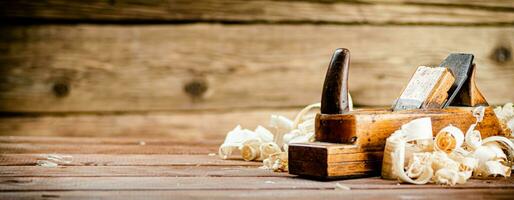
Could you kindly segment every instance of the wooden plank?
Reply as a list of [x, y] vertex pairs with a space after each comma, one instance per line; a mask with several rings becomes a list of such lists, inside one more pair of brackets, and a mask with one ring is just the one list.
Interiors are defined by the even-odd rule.
[[444, 186], [432, 184], [425, 185], [399, 184], [393, 180], [383, 180], [379, 178], [372, 178], [333, 182], [324, 182], [293, 178], [281, 177], [172, 177], [29, 177], [0, 177], [0, 191], [32, 191], [43, 190], [48, 191], [57, 190], [61, 191], [76, 190], [205, 190], [238, 189], [242, 190], [247, 189], [262, 190], [277, 189], [335, 189], [337, 182], [353, 189], [439, 189], [443, 188], [468, 189], [505, 189], [514, 190], [514, 178], [499, 178], [496, 180], [472, 180], [465, 184], [453, 186]]
[[91, 145], [69, 144], [39, 144], [35, 145], [30, 143], [18, 143], [14, 144], [10, 143], [0, 143], [0, 152], [5, 153], [50, 153], [73, 154], [73, 153], [80, 154], [202, 154], [217, 153], [219, 145], [192, 145], [188, 144], [182, 145], [178, 144], [174, 145], [111, 145]]
[[456, 190], [442, 189], [421, 189], [399, 190], [324, 190], [320, 191], [314, 190], [301, 190], [296, 189], [292, 190], [240, 190], [204, 191], [200, 190], [186, 191], [48, 191], [26, 192], [4, 192], [0, 193], [0, 199], [37, 199], [46, 198], [50, 199], [54, 198], [65, 199], [170, 199], [170, 197], [177, 199], [216, 199], [253, 199], [257, 200], [266, 199], [296, 200], [299, 198], [311, 199], [315, 200], [320, 199], [346, 199], [350, 197], [351, 199], [370, 200], [381, 199], [385, 200], [394, 199], [414, 199], [427, 200], [431, 199], [435, 200], [444, 199], [489, 199], [510, 200], [514, 194], [514, 190], [496, 189], [460, 189]]
[[261, 169], [254, 166], [250, 167], [238, 166], [228, 166], [224, 165], [216, 166], [203, 166], [198, 166], [63, 166], [51, 168], [38, 166], [0, 166], [0, 177], [284, 177], [293, 176], [286, 173], [278, 173], [271, 170]]
[[350, 48], [352, 55], [349, 84], [355, 103], [361, 105], [391, 105], [418, 65], [436, 65], [451, 52], [470, 52], [476, 55], [478, 86], [491, 104], [501, 104], [514, 99], [511, 87], [514, 83], [514, 63], [510, 47], [514, 45], [514, 27], [462, 27], [390, 26], [280, 25], [222, 25], [196, 24], [178, 26], [164, 25], [126, 25], [122, 26], [100, 25], [12, 26], [0, 30], [0, 49], [4, 52], [0, 57], [1, 78], [0, 111], [9, 112], [78, 112], [219, 109], [302, 106], [319, 100], [325, 71], [332, 51], [338, 47]]
[[201, 141], [188, 141], [178, 140], [174, 138], [166, 137], [78, 137], [40, 136], [0, 136], [0, 143], [20, 143], [43, 144], [93, 144], [103, 144], [126, 145], [175, 145], [179, 144], [184, 145], [219, 145], [220, 141], [205, 140]]
[[201, 21], [244, 22], [307, 22], [377, 24], [471, 24], [496, 23], [512, 23], [514, 19], [513, 4], [505, 0], [485, 1], [463, 1], [443, 2], [439, 0], [425, 1], [418, 0], [402, 1], [383, 1], [379, 0], [351, 1], [332, 1], [328, 3], [324, 1], [295, 1], [291, 2], [277, 1], [245, 1], [241, 0], [223, 1], [206, 0], [193, 2], [176, 0], [160, 1], [117, 1], [97, 0], [86, 3], [71, 1], [54, 0], [41, 2], [27, 1], [3, 2], [0, 7], [3, 18], [62, 20], [101, 21], [113, 21], [117, 22], [122, 20], [167, 22], [168, 21]]
[[[221, 144], [227, 132], [231, 130], [238, 124], [246, 128], [254, 130], [258, 125], [268, 126], [271, 114], [280, 114], [292, 119], [302, 108], [291, 108], [289, 109], [261, 109], [241, 110], [229, 112], [223, 112], [217, 111], [184, 113], [178, 112], [165, 112], [141, 114], [136, 113], [122, 114], [106, 114], [102, 115], [88, 114], [50, 115], [16, 116], [0, 117], [0, 135], [43, 136], [78, 136], [81, 144], [91, 144], [106, 140], [95, 137], [114, 137], [101, 144], [120, 144], [125, 143], [138, 144], [142, 141], [148, 144], [173, 144], [179, 143], [183, 144], [198, 143]], [[28, 140], [32, 143], [36, 140], [53, 144], [76, 144], [65, 137], [62, 142], [55, 139], [47, 139], [36, 137]], [[126, 137], [135, 137], [135, 139], [125, 140]], [[93, 136], [96, 138], [83, 139], [88, 136]], [[23, 143], [27, 139], [19, 140], [15, 140]], [[171, 140], [175, 142], [166, 142]], [[159, 139], [151, 139], [157, 137]]]
[[[200, 155], [176, 155], [156, 154], [152, 155], [134, 154], [115, 155], [113, 154], [64, 154], [72, 157], [71, 162], [69, 163], [58, 163], [59, 165], [66, 166], [262, 166], [262, 162], [248, 162], [241, 160], [234, 159], [232, 160], [221, 160], [218, 156]], [[0, 154], [0, 166], [35, 166], [39, 160], [48, 160], [48, 155], [54, 154], [8, 154], [4, 153]], [[61, 152], [57, 155], [63, 155]]]

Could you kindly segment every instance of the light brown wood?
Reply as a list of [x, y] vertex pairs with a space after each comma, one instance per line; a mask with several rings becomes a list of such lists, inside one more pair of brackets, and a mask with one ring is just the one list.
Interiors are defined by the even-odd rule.
[[483, 95], [478, 88], [478, 87], [475, 80], [476, 74], [476, 67], [477, 66], [473, 65], [471, 71], [472, 69], [471, 75], [468, 80], [467, 80], [463, 86], [463, 87], [458, 95], [458, 98], [455, 103], [458, 104], [468, 106], [488, 105], [488, 103]]
[[[323, 77], [332, 51], [338, 47], [346, 47], [352, 51], [352, 67], [349, 78], [349, 88], [356, 105], [391, 105], [418, 65], [436, 65], [450, 52], [467, 51], [476, 55], [478, 85], [491, 104], [502, 104], [514, 99], [511, 87], [514, 83], [514, 69], [512, 60], [497, 62], [492, 55], [500, 47], [514, 46], [514, 27], [473, 27], [377, 26], [257, 25], [219, 25], [197, 24], [179, 26], [165, 25], [126, 25], [122, 26], [100, 25], [15, 26], [0, 30], [2, 37], [0, 43], [1, 49], [7, 49], [0, 57], [0, 71], [3, 76], [0, 97], [0, 110], [12, 112], [72, 112], [174, 110], [223, 110], [235, 108], [255, 108], [300, 107], [320, 100]], [[415, 46], [412, 41], [405, 38], [415, 38]]]
[[194, 141], [190, 140], [188, 141], [180, 140], [176, 138], [166, 137], [71, 137], [49, 136], [0, 136], [0, 143], [20, 143], [43, 144], [72, 144], [91, 145], [102, 144], [107, 145], [111, 144], [116, 145], [175, 145], [219, 145], [220, 141], [207, 140], [201, 141]]
[[277, 173], [270, 170], [260, 169], [255, 166], [251, 167], [235, 166], [227, 167], [227, 165], [223, 166], [205, 166], [199, 165], [197, 166], [112, 166], [97, 166], [93, 167], [89, 166], [64, 166], [51, 168], [36, 166], [0, 166], [0, 177], [288, 177], [293, 176], [286, 173]]
[[64, 166], [226, 166], [240, 166], [244, 167], [251, 166], [257, 167], [262, 166], [262, 162], [248, 162], [238, 159], [221, 160], [218, 156], [200, 155], [177, 155], [155, 154], [149, 155], [124, 153], [120, 155], [116, 154], [65, 154], [54, 151], [54, 152], [46, 154], [12, 154], [4, 153], [0, 154], [0, 166], [36, 166], [38, 160], [48, 160], [48, 155], [54, 154], [61, 155], [67, 155], [72, 157], [71, 162], [67, 163], [60, 162], [57, 164]]
[[[462, 130], [467, 130], [471, 124], [475, 123], [476, 119], [472, 114], [474, 107], [450, 107], [445, 109], [414, 110], [396, 111], [394, 112], [387, 109], [363, 109], [340, 115], [328, 115], [318, 114], [316, 121], [316, 141], [350, 144], [357, 145], [359, 148], [368, 149], [384, 148], [386, 138], [404, 124], [415, 119], [425, 117], [430, 117], [432, 122], [432, 131], [435, 136], [441, 129], [451, 124]], [[508, 133], [504, 133], [496, 116], [493, 111], [492, 107], [486, 107], [484, 115], [484, 120], [477, 125], [476, 129], [479, 130], [484, 138], [494, 135], [500, 135], [504, 136]]]
[[448, 98], [448, 92], [450, 88], [455, 80], [455, 79], [448, 70], [449, 69], [446, 69], [447, 71], [440, 80], [434, 88], [434, 89], [429, 96], [424, 102], [422, 108], [425, 109], [438, 108], [442, 108], [444, 104]]
[[504, 0], [486, 1], [453, 1], [449, 2], [437, 0], [425, 1], [419, 0], [399, 1], [368, 0], [356, 2], [335, 1], [329, 3], [321, 1], [245, 1], [241, 0], [223, 1], [205, 0], [192, 2], [175, 0], [134, 2], [125, 0], [119, 1], [92, 1], [87, 3], [72, 1], [61, 1], [53, 0], [43, 2], [25, 1], [3, 2], [0, 7], [3, 18], [40, 19], [52, 20], [107, 21], [161, 22], [218, 21], [229, 23], [259, 22], [274, 23], [300, 23], [304, 22], [319, 23], [368, 24], [426, 24], [449, 25], [504, 24], [511, 24], [514, 18], [512, 3]]
[[28, 143], [18, 143], [14, 144], [6, 143], [0, 143], [0, 152], [5, 153], [56, 153], [71, 154], [75, 153], [92, 154], [165, 154], [202, 154], [217, 153], [219, 145], [192, 145], [188, 144], [182, 145], [177, 144], [168, 146], [162, 145], [90, 145], [68, 144], [40, 144], [36, 145]]
[[[73, 158], [71, 163], [53, 168], [34, 166], [37, 160], [45, 159], [46, 154], [7, 154], [0, 152], [0, 199], [51, 199], [58, 198], [89, 199], [93, 198], [104, 199], [120, 198], [125, 199], [135, 198], [156, 199], [166, 198], [191, 199], [205, 198], [214, 199], [257, 199], [268, 198], [291, 199], [305, 198], [314, 199], [338, 199], [351, 197], [355, 199], [391, 199], [406, 198], [429, 199], [460, 199], [464, 198], [511, 199], [514, 189], [514, 178], [494, 178], [483, 180], [472, 179], [467, 183], [453, 186], [398, 184], [393, 180], [383, 180], [377, 177], [325, 182], [300, 179], [285, 173], [277, 173], [257, 168], [262, 163], [233, 160], [221, 160], [217, 156], [199, 155], [170, 155], [164, 154], [138, 155], [115, 152], [107, 154], [70, 154]], [[113, 138], [99, 138], [98, 142], [92, 139], [57, 137], [0, 137], [1, 144], [17, 144], [21, 142], [37, 146], [70, 144], [92, 148], [109, 145], [130, 146], [141, 138], [122, 138], [117, 141]], [[335, 145], [323, 144], [329, 154], [336, 154], [346, 152], [355, 153], [353, 159], [367, 159], [366, 155], [358, 154], [360, 150], [348, 146], [338, 149]], [[159, 143], [158, 138], [148, 139], [149, 146], [158, 146], [175, 145], [173, 140], [164, 140]], [[182, 147], [184, 151], [190, 151], [206, 145], [201, 143]], [[331, 162], [343, 162], [347, 160], [334, 156]], [[348, 190], [340, 190], [338, 184]]]
[[115, 198], [122, 199], [170, 199], [170, 197], [187, 200], [192, 199], [212, 199], [216, 200], [237, 199], [252, 199], [256, 200], [267, 199], [296, 200], [301, 198], [317, 200], [332, 199], [342, 199], [350, 197], [353, 199], [370, 200], [382, 199], [385, 200], [414, 198], [422, 200], [451, 199], [495, 199], [510, 200], [514, 194], [514, 190], [498, 189], [458, 189], [454, 190], [444, 189], [420, 189], [398, 190], [302, 190], [298, 189], [286, 190], [226, 190], [212, 191], [198, 190], [186, 191], [182, 190], [176, 191], [151, 190], [137, 191], [45, 191], [23, 192], [4, 192], [0, 193], [0, 198], [5, 199], [28, 199], [51, 198], [74, 199], [111, 199]]
[[[337, 182], [354, 189], [413, 189], [417, 188], [432, 189], [451, 188], [448, 186], [442, 186], [433, 184], [429, 184], [420, 186], [411, 184], [396, 184], [397, 180], [383, 180], [379, 178], [361, 179], [358, 181], [347, 180], [349, 181], [327, 182], [307, 180], [295, 178], [277, 177], [256, 177], [252, 178], [244, 177], [98, 177], [0, 177], [0, 191], [23, 191], [52, 190], [68, 191], [71, 190], [188, 190], [241, 189], [269, 190], [288, 189], [335, 189]], [[477, 189], [490, 188], [514, 189], [514, 179], [509, 178], [507, 179], [498, 179], [494, 181], [480, 180], [471, 180], [468, 184], [458, 185], [451, 187], [456, 189], [463, 188], [475, 188]]]
[[[122, 140], [112, 138], [104, 144], [119, 144], [123, 143], [138, 144], [143, 141], [149, 144], [166, 144], [166, 141], [173, 140], [172, 144], [204, 143], [221, 144], [227, 133], [239, 124], [243, 127], [254, 130], [258, 125], [268, 126], [271, 114], [282, 115], [292, 119], [302, 108], [297, 108], [275, 109], [256, 109], [229, 111], [185, 112], [164, 112], [117, 114], [105, 114], [101, 115], [89, 114], [45, 115], [37, 115], [0, 117], [0, 135], [16, 136], [75, 136], [80, 140], [87, 136], [102, 137], [115, 137]], [[41, 142], [46, 141], [50, 143], [76, 143], [76, 140], [69, 141], [68, 139], [62, 141], [54, 139], [41, 138]], [[83, 141], [99, 143], [102, 139], [91, 138]], [[125, 137], [132, 137], [129, 141], [121, 139]]]

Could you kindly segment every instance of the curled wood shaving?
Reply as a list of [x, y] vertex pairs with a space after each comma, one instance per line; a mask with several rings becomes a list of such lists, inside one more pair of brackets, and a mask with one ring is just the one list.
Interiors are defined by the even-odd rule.
[[514, 145], [512, 141], [507, 138], [500, 136], [494, 136], [482, 139], [479, 131], [474, 129], [483, 118], [484, 112], [484, 107], [478, 107], [472, 112], [476, 118], [476, 122], [470, 126], [465, 135], [460, 129], [451, 125], [444, 128], [438, 133], [433, 141], [433, 148], [428, 148], [432, 139], [431, 131], [432, 129], [430, 118], [423, 118], [414, 120], [404, 125], [387, 139], [384, 154], [382, 173], [382, 177], [388, 179], [397, 179], [400, 181], [415, 184], [425, 184], [429, 182], [447, 185], [464, 184], [470, 177], [482, 177], [499, 176], [508, 177], [511, 173], [512, 162], [514, 159]]
[[463, 144], [464, 140], [464, 133], [459, 129], [451, 125], [449, 125], [441, 130], [436, 136], [435, 138], [435, 142], [434, 146], [435, 150], [442, 151], [447, 152], [445, 153], [450, 153], [452, 152]]
[[508, 103], [503, 106], [499, 106], [493, 110], [500, 121], [502, 125], [505, 130], [505, 132], [509, 132], [511, 133], [510, 138], [514, 137], [513, 130], [514, 132], [514, 107], [513, 103]]

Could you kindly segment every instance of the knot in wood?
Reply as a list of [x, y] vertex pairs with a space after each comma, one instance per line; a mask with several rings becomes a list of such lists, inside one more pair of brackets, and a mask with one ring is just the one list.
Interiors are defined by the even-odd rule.
[[60, 81], [55, 83], [54, 84], [52, 88], [53, 92], [56, 97], [65, 97], [69, 95], [70, 91], [70, 87], [68, 82], [64, 82]]
[[495, 49], [493, 53], [493, 56], [492, 56], [495, 61], [499, 63], [504, 63], [509, 61], [513, 58], [512, 57], [511, 49], [506, 47], [501, 46], [496, 48]]
[[208, 89], [208, 84], [206, 80], [202, 79], [194, 79], [184, 85], [184, 90], [190, 97], [195, 98], [199, 98], [203, 96]]

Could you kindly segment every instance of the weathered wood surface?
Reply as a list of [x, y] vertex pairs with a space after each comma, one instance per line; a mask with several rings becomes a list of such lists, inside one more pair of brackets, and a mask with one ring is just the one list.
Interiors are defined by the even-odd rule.
[[40, 144], [36, 145], [29, 143], [17, 143], [15, 144], [0, 144], [0, 152], [5, 153], [45, 153], [60, 152], [70, 154], [74, 153], [95, 154], [117, 153], [118, 154], [149, 154], [166, 153], [171, 154], [175, 153], [182, 154], [206, 154], [218, 152], [218, 145], [203, 145], [201, 146], [188, 144], [182, 145], [177, 144], [173, 145], [97, 145], [62, 144], [50, 145]]
[[[94, 198], [104, 199], [109, 198], [145, 198], [157, 199], [171, 197], [183, 199], [200, 198], [221, 199], [258, 199], [267, 198], [294, 199], [300, 197], [313, 197], [310, 199], [337, 199], [351, 197], [355, 199], [393, 199], [404, 198], [431, 199], [444, 197], [454, 199], [470, 198], [495, 199], [510, 199], [514, 193], [514, 178], [498, 178], [483, 180], [472, 180], [465, 184], [452, 187], [429, 184], [425, 185], [398, 184], [394, 181], [371, 178], [321, 182], [301, 179], [284, 173], [276, 173], [258, 168], [261, 163], [236, 160], [222, 160], [216, 156], [202, 155], [186, 155], [177, 153], [159, 152], [149, 155], [140, 155], [117, 151], [106, 154], [66, 154], [60, 152], [62, 144], [70, 144], [88, 146], [88, 150], [102, 145], [109, 146], [131, 146], [141, 138], [126, 138], [116, 139], [110, 138], [88, 139], [57, 137], [0, 137], [0, 173], [0, 199], [57, 198], [77, 198], [81, 199]], [[49, 154], [33, 154], [29, 153], [7, 154], [4, 150], [11, 151], [14, 147], [5, 144], [17, 144], [19, 141], [37, 147], [46, 145], [55, 147], [44, 147], [55, 154], [72, 156], [72, 162], [68, 164], [60, 163], [58, 167], [44, 167], [36, 165], [37, 160], [45, 160]], [[160, 140], [156, 138], [148, 140], [149, 146], [176, 146], [175, 141], [164, 138]], [[183, 146], [183, 152], [196, 151], [198, 147], [210, 147], [201, 143]], [[350, 190], [337, 190], [337, 183]]]
[[460, 189], [456, 190], [434, 189], [385, 190], [374, 190], [371, 192], [368, 190], [275, 190], [271, 191], [267, 190], [255, 190], [226, 190], [212, 191], [214, 190], [178, 191], [159, 190], [153, 191], [86, 191], [44, 191], [22, 192], [4, 192], [0, 193], [0, 198], [5, 199], [39, 199], [44, 198], [51, 199], [55, 198], [70, 199], [168, 199], [172, 198], [179, 199], [212, 199], [216, 200], [235, 199], [253, 199], [257, 200], [268, 199], [295, 200], [300, 198], [307, 199], [319, 200], [360, 199], [364, 200], [389, 199], [414, 199], [426, 200], [430, 199], [434, 200], [447, 199], [496, 199], [511, 200], [514, 193], [512, 190], [497, 189]]
[[38, 166], [0, 166], [0, 177], [114, 177], [112, 176], [119, 177], [270, 177], [293, 176], [286, 173], [276, 173], [270, 170], [263, 170], [255, 167], [249, 168], [250, 167], [235, 166], [231, 167], [223, 166], [207, 166], [200, 165], [196, 166], [147, 166], [143, 167], [139, 166], [97, 166], [93, 167], [87, 166], [69, 166], [53, 168], [46, 168]]
[[[112, 154], [65, 154], [73, 157], [73, 159], [68, 163], [59, 162], [60, 165], [67, 166], [198, 166], [196, 165], [205, 166], [261, 166], [260, 162], [245, 162], [240, 159], [222, 160], [217, 156], [201, 155], [190, 155], [173, 154], [169, 155], [165, 154], [158, 154], [163, 152], [158, 152], [152, 155], [132, 154], [126, 153], [121, 156], [116, 152], [112, 152]], [[47, 160], [48, 156], [60, 152], [56, 155], [61, 155], [64, 153], [58, 151], [58, 148], [54, 148], [53, 153], [41, 154], [36, 154], [28, 153], [16, 154], [2, 153], [0, 157], [0, 166], [22, 166], [27, 165], [32, 166], [36, 165], [38, 160]], [[38, 143], [33, 145], [38, 146]]]
[[100, 0], [84, 2], [54, 0], [41, 2], [37, 1], [24, 0], [22, 1], [4, 1], [0, 4], [1, 16], [7, 19], [33, 19], [78, 21], [100, 21], [117, 22], [122, 21], [149, 22], [198, 21], [235, 23], [256, 22], [275, 23], [279, 22], [292, 23], [312, 22], [319, 23], [366, 24], [417, 24], [460, 25], [493, 24], [501, 25], [512, 24], [514, 20], [514, 5], [511, 1], [505, 0], [446, 1], [436, 0], [425, 1], [421, 0], [395, 1], [372, 0], [354, 1], [246, 1], [242, 0], [222, 1], [207, 0], [195, 1], [166, 0], [162, 1], [144, 1], [122, 0], [114, 1]]
[[420, 186], [411, 184], [399, 184], [395, 181], [384, 180], [377, 177], [373, 178], [338, 181], [326, 182], [287, 177], [254, 177], [250, 178], [246, 177], [99, 177], [7, 177], [0, 177], [0, 191], [27, 191], [42, 190], [46, 191], [61, 190], [67, 191], [68, 190], [223, 190], [221, 189], [248, 190], [252, 189], [259, 190], [298, 189], [299, 190], [305, 189], [318, 190], [335, 189], [337, 183], [339, 183], [356, 190], [395, 189], [415, 189], [419, 188], [430, 189], [448, 189], [452, 188], [457, 189], [505, 189], [514, 190], [514, 179], [510, 178], [506, 179], [505, 178], [492, 181], [478, 180], [469, 181], [467, 185], [444, 186], [429, 184]]
[[319, 101], [324, 74], [332, 51], [338, 47], [346, 47], [352, 51], [352, 67], [349, 80], [350, 92], [357, 105], [391, 105], [418, 65], [436, 65], [451, 52], [470, 52], [476, 55], [478, 86], [491, 104], [501, 104], [514, 99], [511, 89], [514, 84], [514, 64], [510, 49], [514, 44], [514, 27], [377, 26], [301, 25], [230, 25], [196, 24], [179, 26], [165, 25], [75, 25], [13, 26], [1, 30], [0, 47], [3, 53], [0, 57], [0, 112], [116, 112], [162, 110], [224, 110], [236, 108], [262, 108], [297, 107]]
[[[77, 136], [84, 137], [89, 136], [100, 137], [104, 136], [123, 137], [137, 137], [129, 142], [136, 145], [141, 141], [145, 141], [148, 143], [162, 143], [162, 141], [151, 140], [152, 137], [165, 136], [177, 142], [194, 142], [221, 143], [227, 132], [231, 130], [238, 124], [249, 129], [254, 129], [258, 125], [268, 125], [270, 120], [270, 114], [276, 114], [283, 115], [292, 119], [299, 112], [301, 108], [271, 109], [259, 109], [224, 111], [194, 112], [161, 112], [139, 113], [117, 114], [93, 114], [40, 115], [6, 116], [0, 117], [0, 135], [37, 136]], [[111, 139], [110, 144], [120, 143], [115, 139]], [[85, 141], [93, 142], [97, 140], [96, 138], [86, 139]], [[53, 138], [51, 142], [57, 142]]]

